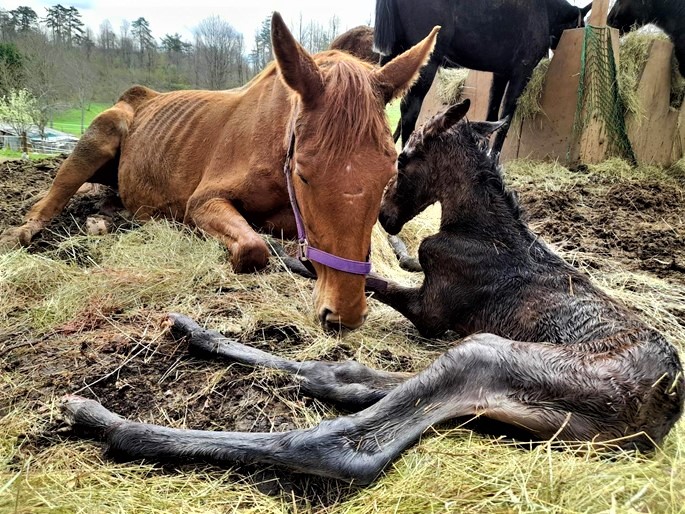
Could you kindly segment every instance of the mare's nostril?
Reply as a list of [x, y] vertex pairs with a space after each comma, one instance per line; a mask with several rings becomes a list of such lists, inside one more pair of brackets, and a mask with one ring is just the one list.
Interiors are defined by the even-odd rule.
[[326, 326], [327, 322], [327, 318], [332, 312], [331, 310], [327, 308], [323, 308], [319, 313], [319, 320], [322, 325]]

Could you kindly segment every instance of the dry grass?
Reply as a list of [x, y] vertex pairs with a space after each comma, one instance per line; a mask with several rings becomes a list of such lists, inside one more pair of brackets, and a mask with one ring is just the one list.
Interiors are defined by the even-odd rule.
[[[57, 398], [66, 391], [51, 386], [44, 377], [17, 372], [11, 346], [26, 343], [37, 361], [73, 351], [59, 339], [87, 340], [105, 326], [139, 345], [148, 365], [178, 350], [180, 359], [158, 381], [171, 384], [194, 375], [195, 390], [178, 405], [218, 392], [235, 370], [207, 362], [206, 368], [191, 367], [181, 350], [166, 341], [158, 322], [162, 312], [179, 311], [230, 334], [259, 334], [259, 326], [296, 327], [305, 344], [284, 346], [278, 353], [298, 359], [325, 357], [345, 346], [349, 354], [367, 365], [389, 369], [421, 369], [450, 342], [421, 340], [406, 320], [392, 310], [373, 301], [368, 323], [342, 340], [322, 334], [310, 311], [311, 283], [282, 271], [276, 262], [263, 274], [242, 276], [233, 275], [220, 244], [196, 236], [184, 228], [155, 221], [133, 231], [108, 236], [71, 238], [49, 254], [33, 254], [21, 251], [0, 255], [0, 429], [0, 512], [320, 512], [343, 513], [391, 512], [414, 513], [437, 512], [682, 512], [685, 501], [685, 426], [681, 421], [655, 455], [615, 454], [608, 456], [551, 442], [528, 450], [457, 427], [429, 434], [397, 460], [373, 486], [358, 491], [337, 483], [313, 481], [293, 490], [264, 483], [270, 479], [259, 473], [197, 466], [169, 470], [142, 463], [117, 464], [103, 458], [98, 444], [56, 436]], [[628, 273], [613, 261], [577, 251], [563, 253], [564, 257], [589, 273], [602, 288], [640, 311], [646, 320], [683, 348], [685, 331], [674, 315], [685, 305], [685, 286], [641, 273]], [[676, 181], [682, 176], [682, 163], [666, 171], [653, 168], [632, 169], [620, 161], [612, 161], [585, 174], [572, 173], [557, 164], [514, 163], [508, 169], [510, 184], [534, 184], [541, 189], [560, 190], [598, 174], [637, 181], [643, 174]], [[337, 413], [317, 402], [306, 406], [286, 389], [272, 387], [279, 374], [242, 368], [238, 372], [283, 401], [299, 426], [309, 426]], [[399, 269], [381, 232], [375, 229], [372, 258], [377, 271], [409, 284], [419, 278]], [[413, 252], [421, 238], [437, 229], [440, 208], [432, 207], [403, 231]], [[140, 414], [176, 426], [186, 426], [186, 417], [172, 414], [173, 401], [165, 399], [167, 411]], [[81, 367], [87, 356], [75, 350], [73, 367]], [[229, 292], [219, 296], [217, 287]]]
[[[646, 114], [637, 97], [637, 90], [646, 62], [652, 42], [656, 40], [669, 40], [665, 34], [657, 32], [634, 31], [626, 35], [621, 39], [620, 52], [620, 58], [618, 74], [619, 93], [623, 101], [627, 113], [640, 117]], [[677, 60], [674, 55], [672, 59], [671, 86], [671, 108], [679, 109], [685, 97], [685, 79], [680, 74]]]

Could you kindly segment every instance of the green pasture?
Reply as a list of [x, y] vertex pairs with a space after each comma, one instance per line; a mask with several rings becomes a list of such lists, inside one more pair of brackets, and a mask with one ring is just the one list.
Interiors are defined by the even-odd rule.
[[[52, 128], [77, 136], [81, 136], [81, 110], [77, 108], [73, 108], [57, 113], [53, 118]], [[109, 103], [91, 103], [89, 107], [85, 112], [84, 121], [84, 130], [88, 127], [94, 118], [112, 105]]]
[[[22, 152], [10, 150], [6, 148], [2, 148], [0, 151], [0, 163], [4, 160], [13, 160], [22, 158]], [[32, 160], [40, 160], [51, 157], [49, 155], [40, 153], [35, 153], [31, 152], [28, 157]]]
[[[78, 136], [81, 136], [81, 113], [80, 109], [70, 109], [56, 114], [53, 121], [52, 127], [61, 131]], [[111, 106], [109, 103], [91, 103], [90, 108], [86, 111], [84, 121], [84, 128], [87, 128], [96, 116]], [[387, 106], [386, 111], [387, 117], [392, 130], [396, 127], [400, 117], [400, 101], [396, 100]]]

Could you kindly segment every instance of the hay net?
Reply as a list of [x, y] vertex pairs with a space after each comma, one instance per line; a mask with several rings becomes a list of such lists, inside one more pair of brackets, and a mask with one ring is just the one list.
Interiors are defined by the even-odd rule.
[[576, 109], [570, 148], [576, 144], [587, 126], [595, 119], [600, 123], [607, 142], [607, 155], [622, 157], [635, 163], [635, 156], [627, 134], [625, 122], [625, 108], [620, 94], [610, 28], [586, 25], [581, 54], [581, 66]]

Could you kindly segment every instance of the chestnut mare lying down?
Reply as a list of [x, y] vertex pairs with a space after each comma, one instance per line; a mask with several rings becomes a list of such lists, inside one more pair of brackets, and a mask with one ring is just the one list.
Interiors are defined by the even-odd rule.
[[172, 314], [174, 336], [187, 338], [191, 347], [244, 364], [280, 369], [298, 376], [303, 393], [336, 403], [357, 413], [325, 421], [312, 429], [275, 433], [231, 433], [173, 429], [124, 420], [93, 400], [68, 395], [62, 408], [74, 424], [101, 432], [111, 454], [120, 458], [171, 461], [205, 460], [220, 463], [273, 464], [302, 472], [368, 483], [430, 426], [458, 417], [483, 416], [527, 431], [532, 438], [605, 443], [627, 448], [648, 449], [661, 442], [682, 412], [685, 384], [677, 352], [661, 335], [641, 322], [634, 314], [598, 290], [589, 279], [562, 260], [532, 233], [520, 216], [517, 199], [505, 188], [500, 168], [488, 152], [488, 138], [501, 124], [462, 120], [469, 106], [467, 101], [432, 119], [411, 137], [399, 159], [398, 174], [386, 192], [379, 219], [391, 234], [431, 203], [442, 202], [441, 231], [423, 241], [418, 254], [426, 276], [420, 288], [408, 288], [377, 279], [368, 282], [376, 297], [406, 315], [423, 334], [438, 334], [450, 329], [467, 336], [423, 371], [415, 375], [377, 371], [354, 362], [294, 362], [254, 349], [202, 328], [186, 317]]
[[[196, 226], [227, 244], [235, 271], [246, 272], [265, 267], [271, 252], [254, 229], [294, 238], [297, 232], [284, 175], [284, 164], [292, 142], [292, 184], [304, 224], [304, 230], [310, 246], [344, 259], [364, 262], [369, 254], [371, 231], [376, 221], [384, 187], [395, 172], [396, 153], [385, 118], [384, 103], [401, 94], [413, 83], [435, 44], [437, 27], [427, 38], [380, 69], [340, 51], [328, 51], [311, 57], [295, 40], [278, 14], [273, 14], [272, 37], [276, 61], [243, 88], [229, 91], [183, 91], [161, 94], [140, 86], [127, 90], [116, 105], [98, 116], [60, 169], [48, 194], [29, 211], [24, 225], [4, 232], [0, 240], [5, 245], [26, 244], [56, 216], [85, 181], [98, 182], [117, 187], [125, 207], [141, 219], [162, 215]], [[314, 292], [316, 313], [326, 328], [355, 328], [364, 323], [367, 312], [363, 278], [314, 261], [318, 278]]]

